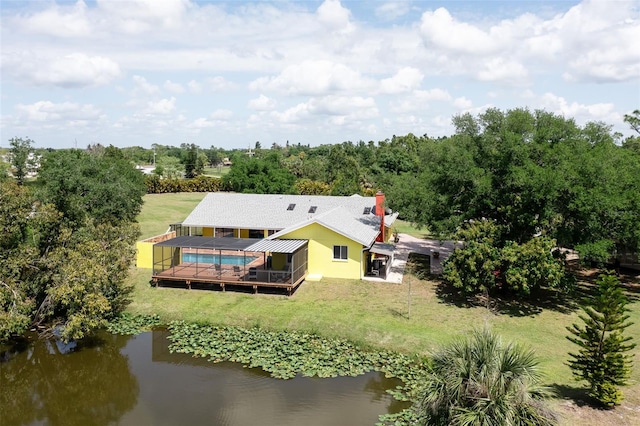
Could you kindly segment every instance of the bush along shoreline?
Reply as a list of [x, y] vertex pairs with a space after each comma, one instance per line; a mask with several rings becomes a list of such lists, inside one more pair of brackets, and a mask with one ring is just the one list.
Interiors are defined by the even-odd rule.
[[[170, 333], [168, 338], [172, 343], [168, 346], [171, 352], [190, 354], [217, 363], [226, 361], [240, 363], [247, 367], [260, 367], [274, 378], [289, 379], [298, 376], [326, 378], [342, 376], [355, 376], [374, 371], [383, 372], [386, 377], [399, 379], [403, 384], [386, 391], [398, 401], [410, 402], [412, 406], [398, 413], [380, 415], [378, 425], [389, 425], [414, 424], [417, 420], [415, 405], [420, 387], [426, 376], [427, 368], [426, 359], [390, 351], [376, 351], [364, 349], [344, 339], [326, 338], [315, 334], [284, 331], [272, 331], [259, 328], [248, 329], [236, 327], [207, 325], [178, 321], [173, 321], [165, 325]], [[107, 328], [109, 332], [116, 334], [137, 334], [163, 325], [157, 316], [124, 314], [112, 321]]]

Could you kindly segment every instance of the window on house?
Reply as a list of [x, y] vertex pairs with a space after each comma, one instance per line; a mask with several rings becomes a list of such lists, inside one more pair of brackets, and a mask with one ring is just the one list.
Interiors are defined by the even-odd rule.
[[227, 237], [234, 237], [234, 230], [230, 228], [216, 228], [215, 231], [215, 236], [216, 238]]
[[334, 245], [333, 248], [333, 259], [336, 260], [347, 260], [348, 258], [348, 247], [346, 246]]
[[264, 238], [264, 231], [262, 230], [256, 230], [250, 229], [249, 232], [249, 238]]

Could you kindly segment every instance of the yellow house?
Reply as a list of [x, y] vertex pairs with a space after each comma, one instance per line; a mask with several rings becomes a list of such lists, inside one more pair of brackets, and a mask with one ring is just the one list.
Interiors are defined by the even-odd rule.
[[[357, 195], [347, 197], [267, 194], [246, 194], [218, 192], [207, 194], [183, 222], [171, 225], [171, 229], [177, 236], [206, 237], [223, 245], [225, 241], [247, 241], [245, 252], [257, 249], [265, 253], [265, 269], [280, 270], [289, 266], [294, 252], [270, 251], [270, 247], [282, 246], [287, 241], [295, 241], [297, 250], [305, 249], [305, 280], [318, 280], [324, 277], [356, 279], [374, 275], [384, 277], [393, 257], [393, 246], [385, 243], [389, 236], [388, 230], [398, 216], [384, 206], [384, 195], [380, 192], [374, 197], [364, 197]], [[151, 253], [150, 248], [139, 250], [139, 256]], [[169, 240], [154, 244], [166, 246], [172, 244]], [[150, 261], [139, 258], [139, 263]]]

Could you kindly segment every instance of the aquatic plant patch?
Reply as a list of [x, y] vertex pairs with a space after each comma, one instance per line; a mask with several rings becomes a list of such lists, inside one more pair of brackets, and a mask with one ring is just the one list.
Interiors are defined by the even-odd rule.
[[[389, 351], [370, 351], [364, 350], [345, 340], [325, 338], [314, 334], [265, 330], [257, 328], [247, 329], [232, 327], [219, 327], [189, 323], [182, 321], [173, 321], [168, 326], [171, 343], [169, 347], [171, 352], [188, 353], [198, 357], [204, 357], [213, 362], [227, 361], [240, 363], [248, 367], [259, 367], [268, 372], [275, 378], [290, 379], [297, 375], [322, 377], [354, 376], [373, 371], [383, 372], [387, 377], [399, 378], [404, 384], [388, 392], [397, 400], [415, 402], [420, 385], [426, 374], [425, 360], [415, 356], [410, 356]], [[381, 424], [409, 424], [416, 420], [415, 412], [410, 408], [396, 414], [384, 415], [380, 417]]]
[[149, 331], [161, 325], [160, 319], [158, 315], [147, 315], [137, 314], [123, 313], [111, 321], [107, 325], [107, 329], [111, 334], [130, 335], [138, 334], [144, 331]]

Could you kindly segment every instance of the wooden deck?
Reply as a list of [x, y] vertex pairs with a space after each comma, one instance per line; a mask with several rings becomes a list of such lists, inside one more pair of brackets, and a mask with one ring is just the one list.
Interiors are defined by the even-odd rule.
[[254, 275], [249, 274], [249, 265], [236, 267], [229, 265], [210, 265], [199, 263], [184, 262], [176, 266], [152, 275], [152, 282], [157, 286], [164, 282], [183, 283], [188, 289], [192, 289], [192, 284], [200, 284], [216, 286], [223, 291], [232, 286], [247, 288], [252, 288], [254, 293], [258, 293], [259, 288], [279, 289], [286, 290], [289, 297], [305, 279], [306, 273], [296, 280], [292, 280], [290, 272], [284, 271], [267, 270], [263, 268], [256, 269]]

